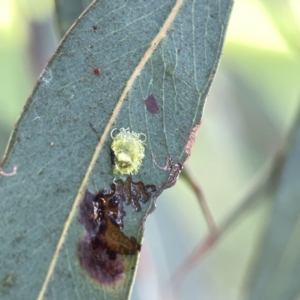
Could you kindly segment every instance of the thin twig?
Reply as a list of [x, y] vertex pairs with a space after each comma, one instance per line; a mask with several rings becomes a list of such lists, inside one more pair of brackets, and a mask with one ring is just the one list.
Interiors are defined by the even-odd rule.
[[228, 215], [215, 232], [208, 234], [194, 250], [180, 265], [176, 271], [172, 275], [170, 284], [177, 289], [185, 277], [191, 270], [220, 239], [224, 234], [241, 216], [245, 212], [254, 204], [257, 203], [261, 196], [270, 191], [270, 188], [276, 186], [273, 181], [278, 179], [279, 172], [282, 161], [282, 157], [281, 153], [274, 159], [266, 163], [259, 172], [255, 174], [250, 184], [247, 185], [247, 191], [243, 193], [244, 195], [239, 202], [239, 205]]
[[202, 210], [205, 219], [209, 230], [210, 234], [214, 234], [217, 230], [215, 222], [206, 200], [202, 189], [200, 185], [197, 181], [194, 174], [188, 165], [185, 165], [184, 169], [183, 170], [181, 179], [182, 178], [186, 180], [186, 181], [190, 186], [193, 190], [198, 200]]

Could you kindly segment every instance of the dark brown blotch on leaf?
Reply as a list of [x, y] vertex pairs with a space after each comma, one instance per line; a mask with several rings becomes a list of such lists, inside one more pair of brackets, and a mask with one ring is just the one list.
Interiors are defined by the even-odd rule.
[[157, 114], [159, 110], [158, 104], [156, 99], [153, 94], [150, 94], [146, 100], [144, 102], [148, 111], [152, 114]]
[[136, 211], [141, 209], [139, 202], [147, 202], [156, 188], [152, 185], [145, 185], [140, 182], [136, 183], [132, 182], [130, 175], [124, 182], [120, 179], [111, 184], [111, 190], [100, 190], [96, 195], [87, 190], [83, 199], [80, 205], [80, 221], [85, 228], [86, 234], [80, 242], [78, 247], [80, 263], [83, 269], [96, 281], [101, 284], [114, 284], [123, 279], [125, 270], [123, 255], [134, 255], [140, 250], [141, 246], [134, 237], [127, 237], [121, 230], [123, 227], [123, 218], [125, 215], [123, 208], [123, 203], [132, 205]]
[[134, 183], [131, 176], [129, 176], [124, 183], [121, 179], [116, 180], [114, 184], [111, 185], [112, 190], [116, 191], [115, 192], [116, 197], [122, 199], [129, 206], [130, 202], [136, 211], [140, 211], [141, 209], [140, 202], [144, 203], [148, 201], [148, 200], [151, 196], [152, 193], [156, 191], [156, 187], [153, 185], [146, 185], [146, 186], [141, 182]]

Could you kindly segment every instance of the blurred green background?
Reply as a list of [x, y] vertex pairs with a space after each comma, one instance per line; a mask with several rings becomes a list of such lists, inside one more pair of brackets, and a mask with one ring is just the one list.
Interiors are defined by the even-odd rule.
[[[298, 109], [300, 96], [299, 72], [300, 68], [300, 0], [263, 0], [237, 0], [234, 6], [220, 66], [208, 97], [203, 121], [189, 163], [201, 185], [217, 223], [221, 221], [236, 207], [249, 184], [265, 163], [280, 148], [293, 122]], [[156, 212], [149, 216], [146, 225], [145, 238], [132, 299], [180, 299], [231, 300], [246, 299], [248, 279], [255, 266], [254, 262], [259, 251], [262, 237], [270, 214], [272, 203], [263, 199], [260, 204], [232, 227], [230, 231], [189, 274], [181, 284], [180, 291], [173, 294], [168, 285], [168, 280], [176, 269], [207, 233], [207, 229], [198, 203], [192, 191], [188, 188], [183, 180], [179, 180], [175, 187], [164, 192], [158, 200]], [[2, 157], [12, 129], [43, 68], [59, 42], [55, 21], [55, 6], [52, 0], [0, 0], [0, 157]]]

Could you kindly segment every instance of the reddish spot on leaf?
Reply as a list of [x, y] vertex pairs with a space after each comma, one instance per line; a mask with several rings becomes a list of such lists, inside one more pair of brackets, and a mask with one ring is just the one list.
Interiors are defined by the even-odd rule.
[[153, 94], [150, 94], [146, 100], [144, 101], [147, 109], [151, 114], [157, 114], [159, 110], [158, 104], [156, 99]]
[[98, 76], [102, 75], [101, 74], [101, 70], [100, 67], [97, 67], [93, 69], [93, 73]]
[[116, 180], [111, 186], [112, 190], [101, 190], [95, 195], [87, 190], [85, 195], [80, 205], [80, 222], [84, 225], [86, 232], [78, 247], [80, 262], [83, 269], [96, 281], [100, 284], [105, 285], [115, 284], [124, 278], [125, 268], [123, 255], [134, 255], [140, 250], [141, 246], [134, 237], [127, 237], [121, 230], [123, 227], [123, 218], [125, 215], [123, 208], [123, 203], [128, 204], [132, 204], [136, 211], [141, 209], [139, 202], [146, 202], [151, 197], [151, 193], [155, 191], [155, 186], [145, 185], [140, 182], [136, 183], [132, 182], [132, 178], [128, 177], [126, 181]]
[[185, 148], [185, 152], [189, 155], [190, 155], [195, 141], [196, 136], [198, 132], [199, 128], [201, 124], [201, 120], [200, 123], [195, 125], [190, 132]]

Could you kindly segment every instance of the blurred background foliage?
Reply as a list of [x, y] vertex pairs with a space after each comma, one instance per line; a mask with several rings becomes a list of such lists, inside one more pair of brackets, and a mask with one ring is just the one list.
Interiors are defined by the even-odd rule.
[[[234, 6], [220, 66], [208, 97], [203, 121], [189, 162], [205, 194], [217, 224], [227, 216], [238, 204], [249, 185], [262, 167], [281, 148], [298, 112], [300, 93], [299, 75], [300, 65], [300, 0], [237, 0]], [[181, 283], [179, 291], [172, 293], [167, 281], [176, 269], [207, 233], [207, 228], [195, 196], [182, 179], [175, 187], [164, 192], [158, 200], [156, 212], [149, 216], [146, 225], [145, 238], [132, 299], [186, 299], [231, 300], [246, 299], [249, 283], [272, 210], [272, 200], [262, 198], [257, 206], [246, 214], [235, 224], [221, 241], [195, 267]], [[11, 131], [44, 66], [57, 46], [59, 40], [55, 20], [55, 5], [53, 0], [0, 0], [0, 157], [2, 157]]]

